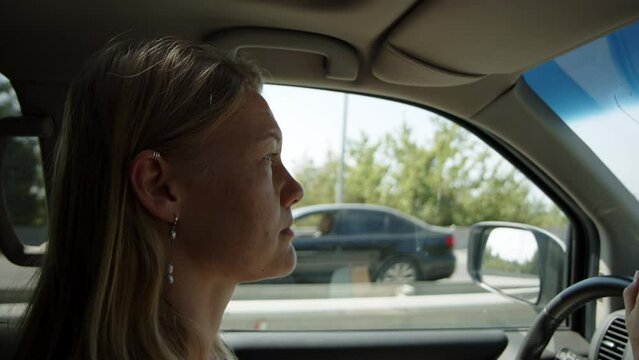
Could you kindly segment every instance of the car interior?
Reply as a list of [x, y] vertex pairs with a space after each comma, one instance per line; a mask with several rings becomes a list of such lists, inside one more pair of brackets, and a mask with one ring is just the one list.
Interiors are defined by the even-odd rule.
[[[639, 265], [639, 194], [633, 193], [574, 131], [526, 80], [524, 74], [542, 64], [639, 21], [639, 2], [632, 0], [603, 1], [593, 0], [522, 0], [506, 2], [495, 0], [345, 0], [341, 1], [285, 0], [84, 1], [63, 2], [43, 0], [4, 2], [0, 6], [0, 72], [12, 83], [22, 114], [0, 118], [0, 159], [11, 137], [38, 137], [43, 169], [49, 169], [69, 85], [85, 60], [113, 38], [170, 36], [208, 43], [222, 50], [248, 58], [266, 70], [266, 84], [338, 91], [391, 100], [427, 110], [462, 126], [500, 154], [551, 199], [569, 219], [568, 246], [559, 246], [544, 232], [530, 230], [546, 250], [545, 267], [566, 260], [562, 272], [543, 275], [551, 282], [542, 284], [539, 299], [528, 307], [541, 315], [533, 322], [517, 327], [450, 327], [294, 330], [224, 330], [224, 337], [240, 359], [551, 359], [555, 358], [632, 359], [624, 323], [621, 291]], [[36, 268], [44, 249], [20, 242], [4, 205], [0, 209], [0, 251], [12, 264]], [[0, 296], [0, 358], [9, 359], [16, 345], [16, 325], [29, 295], [20, 297]], [[501, 224], [483, 223], [470, 229], [468, 271], [474, 281], [494, 292], [477, 271], [487, 231]], [[601, 140], [615, 143], [615, 137], [601, 132]], [[45, 170], [44, 183], [48, 191], [51, 185]], [[624, 153], [623, 159], [632, 159], [636, 154]], [[291, 321], [315, 321], [307, 317]]]

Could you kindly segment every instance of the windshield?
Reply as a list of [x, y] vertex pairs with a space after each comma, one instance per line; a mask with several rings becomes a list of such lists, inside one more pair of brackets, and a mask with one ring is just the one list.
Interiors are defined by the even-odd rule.
[[634, 195], [639, 200], [639, 169], [636, 158], [639, 149], [639, 23], [628, 26], [530, 70], [524, 74], [524, 80], [537, 94], [592, 150]]

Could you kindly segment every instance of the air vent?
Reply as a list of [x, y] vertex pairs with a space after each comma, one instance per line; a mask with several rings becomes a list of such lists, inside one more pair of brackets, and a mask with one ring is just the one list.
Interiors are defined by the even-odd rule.
[[611, 322], [607, 330], [606, 330], [599, 346], [599, 350], [596, 359], [601, 360], [619, 360], [623, 359], [626, 346], [628, 339], [628, 334], [626, 329], [625, 320], [623, 317], [618, 317]]

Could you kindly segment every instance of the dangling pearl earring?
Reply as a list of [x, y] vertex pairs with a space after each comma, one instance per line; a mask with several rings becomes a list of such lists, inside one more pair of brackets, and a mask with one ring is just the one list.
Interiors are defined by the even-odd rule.
[[175, 240], [177, 235], [176, 230], [178, 219], [177, 215], [175, 215], [174, 220], [171, 225], [169, 233], [169, 261], [166, 268], [166, 278], [169, 284], [174, 284], [174, 279], [173, 275], [174, 267], [172, 261], [171, 263], [172, 253], [173, 241]]

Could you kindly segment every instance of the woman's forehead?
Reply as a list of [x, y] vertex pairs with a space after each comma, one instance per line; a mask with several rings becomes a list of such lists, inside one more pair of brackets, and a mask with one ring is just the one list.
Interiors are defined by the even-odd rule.
[[243, 129], [247, 136], [256, 138], [254, 140], [261, 140], [269, 137], [273, 137], [277, 140], [281, 141], [281, 131], [277, 123], [267, 102], [259, 93], [253, 91], [248, 94], [238, 112], [237, 115], [239, 121], [238, 125], [242, 125]]
[[217, 130], [212, 133], [215, 142], [219, 144], [228, 142], [245, 144], [260, 142], [272, 138], [281, 143], [281, 131], [266, 101], [256, 92], [249, 92], [235, 113], [228, 119], [223, 122]]

